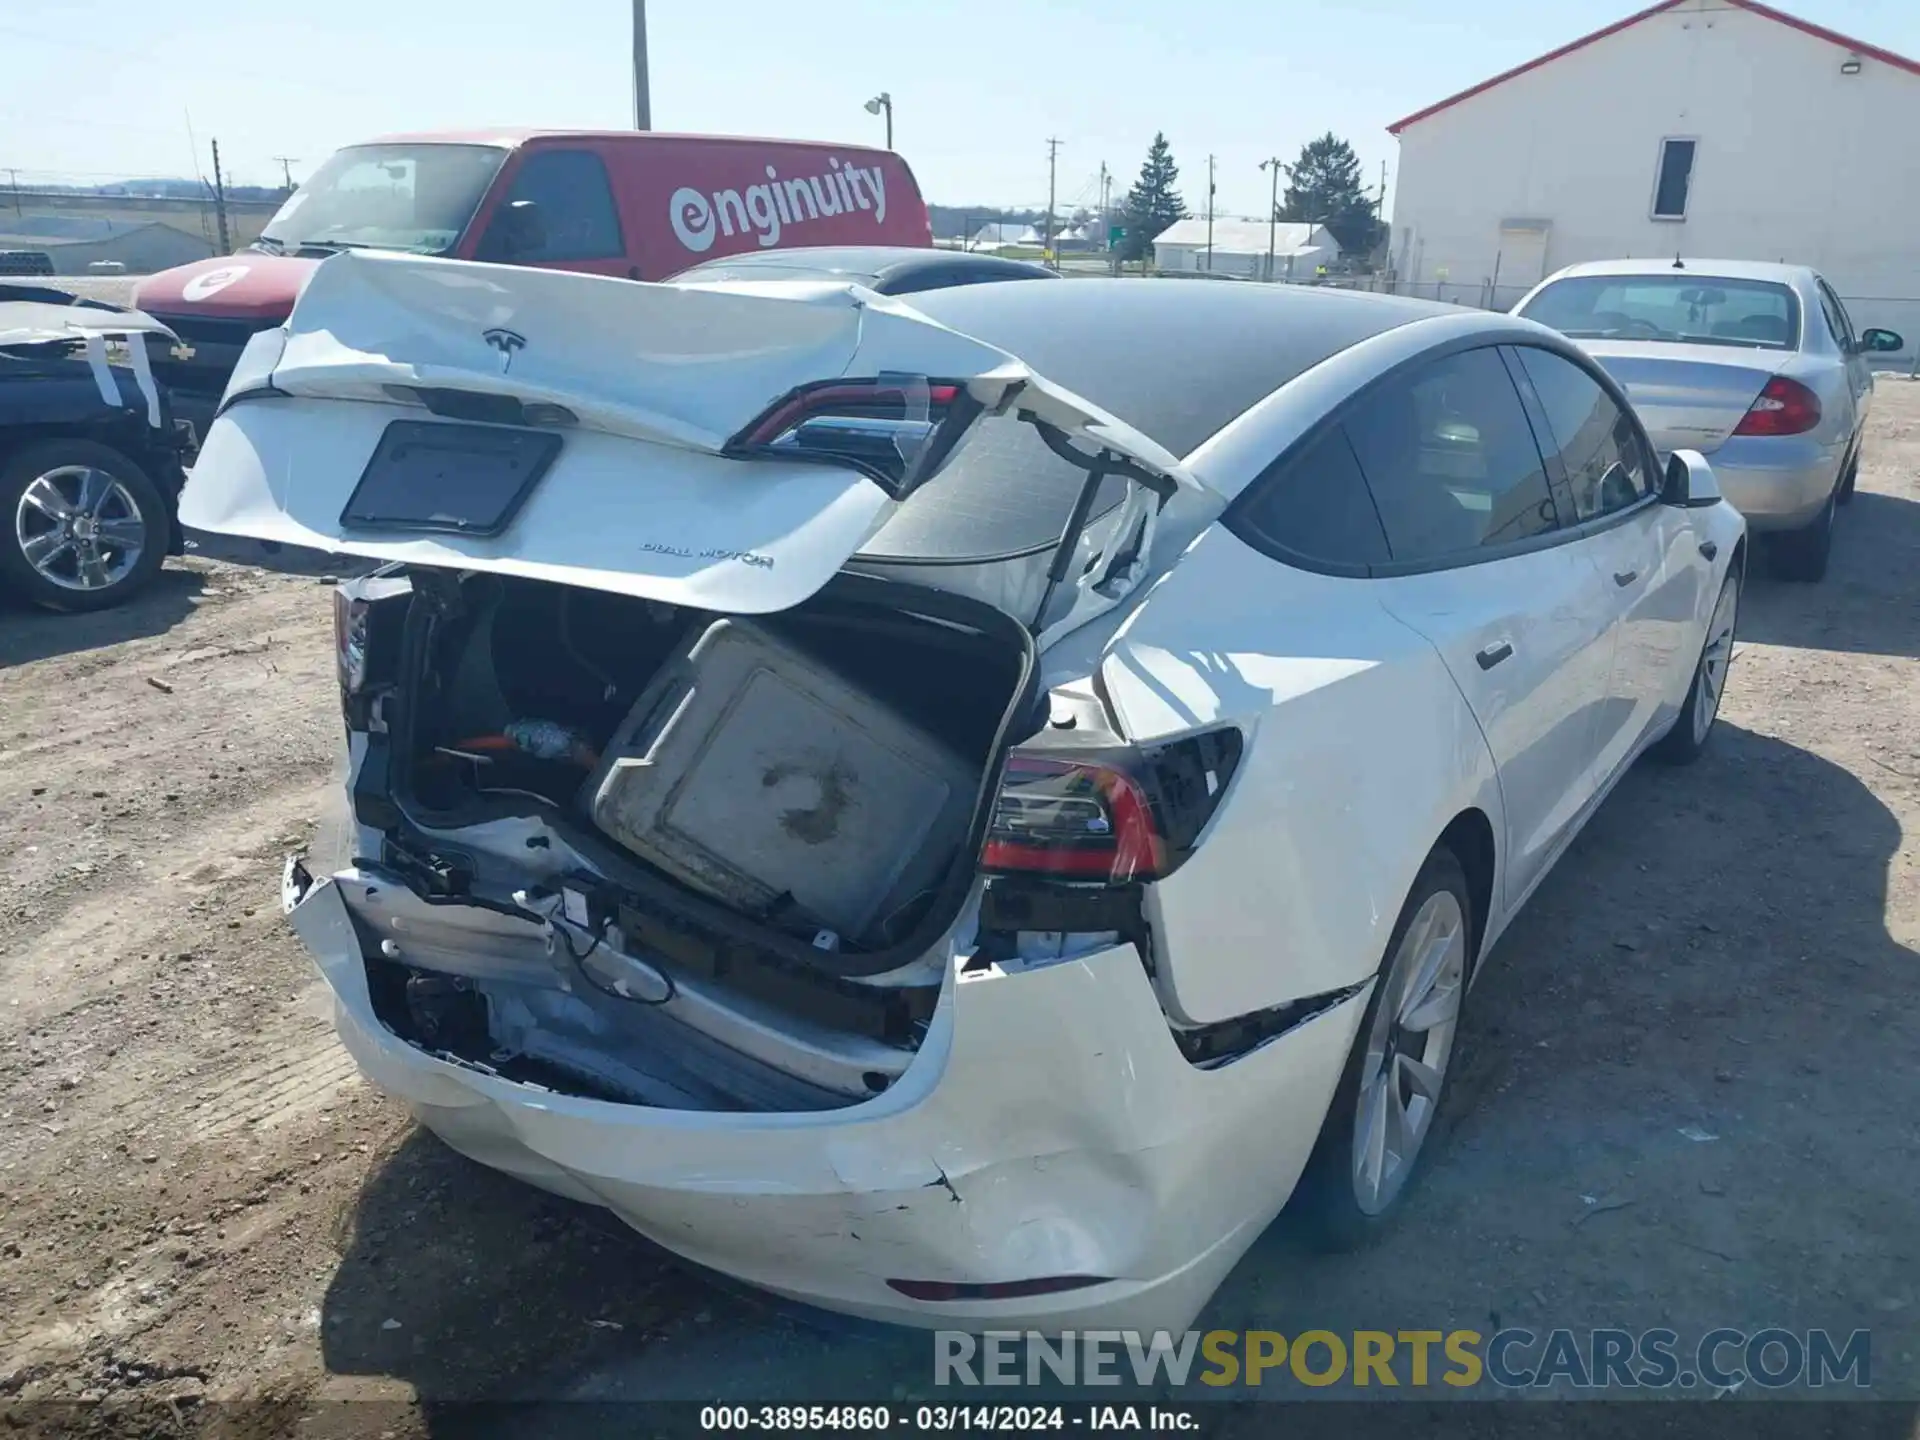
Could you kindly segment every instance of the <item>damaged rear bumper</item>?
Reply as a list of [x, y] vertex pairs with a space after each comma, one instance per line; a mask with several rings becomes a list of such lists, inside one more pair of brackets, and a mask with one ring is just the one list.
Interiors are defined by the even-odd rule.
[[[926, 1327], [1183, 1329], [1287, 1198], [1311, 1148], [1367, 999], [1365, 989], [1226, 1066], [1196, 1069], [1178, 1052], [1137, 954], [1129, 944], [1023, 972], [991, 968], [952, 977], [923, 1045], [904, 1075], [880, 1095], [849, 1108], [798, 1113], [674, 1111], [564, 1095], [425, 1052], [388, 1031], [374, 1015], [361, 940], [338, 886], [300, 877], [287, 890], [292, 922], [333, 990], [340, 1037], [365, 1075], [461, 1153], [559, 1194], [608, 1207], [646, 1236], [691, 1260], [796, 1300], [869, 1318]], [[1097, 1277], [1100, 1283], [1014, 1299], [911, 1300], [888, 1281], [996, 1286], [1062, 1276]]]

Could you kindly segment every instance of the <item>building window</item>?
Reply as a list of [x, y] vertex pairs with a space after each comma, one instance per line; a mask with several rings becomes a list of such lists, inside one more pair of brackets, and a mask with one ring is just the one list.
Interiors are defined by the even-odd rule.
[[1654, 219], [1685, 220], [1697, 142], [1692, 139], [1670, 139], [1662, 140], [1652, 213]]

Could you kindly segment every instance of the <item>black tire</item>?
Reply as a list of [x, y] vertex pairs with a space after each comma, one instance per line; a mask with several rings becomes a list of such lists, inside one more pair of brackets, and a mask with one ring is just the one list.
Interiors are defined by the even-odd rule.
[[1798, 530], [1779, 533], [1771, 537], [1770, 553], [1771, 567], [1778, 578], [1795, 583], [1816, 583], [1825, 578], [1829, 563], [1838, 493], [1838, 486], [1812, 524]]
[[[1648, 750], [1649, 756], [1660, 763], [1670, 765], [1689, 765], [1702, 754], [1713, 732], [1736, 634], [1741, 578], [1738, 568], [1725, 579], [1708, 624], [1707, 632], [1684, 703], [1672, 729]], [[1723, 604], [1732, 606], [1723, 652], [1718, 658], [1721, 666], [1718, 688], [1709, 695], [1710, 713], [1703, 728], [1698, 722], [1701, 694], [1715, 650], [1717, 624]]]
[[1372, 1243], [1399, 1215], [1446, 1107], [1449, 1090], [1445, 1083], [1458, 1059], [1457, 1027], [1440, 1078], [1440, 1090], [1394, 1193], [1383, 1208], [1371, 1212], [1361, 1205], [1355, 1177], [1361, 1088], [1368, 1061], [1369, 1043], [1382, 1007], [1397, 990], [1390, 982], [1390, 971], [1413, 922], [1433, 896], [1451, 894], [1464, 927], [1465, 960], [1459, 982], [1461, 998], [1472, 972], [1474, 940], [1480, 929], [1464, 870], [1455, 855], [1443, 845], [1435, 847], [1418, 873], [1383, 954], [1379, 976], [1312, 1153], [1288, 1205], [1288, 1212], [1317, 1249], [1347, 1251]]
[[[20, 450], [0, 470], [0, 584], [37, 606], [73, 612], [101, 610], [123, 602], [150, 584], [161, 568], [169, 545], [172, 518], [159, 490], [136, 462], [110, 446], [87, 440], [61, 438], [41, 442]], [[125, 573], [97, 589], [66, 588], [36, 569], [23, 548], [19, 519], [23, 495], [35, 480], [66, 467], [84, 467], [107, 474], [125, 493], [144, 531], [139, 555]]]

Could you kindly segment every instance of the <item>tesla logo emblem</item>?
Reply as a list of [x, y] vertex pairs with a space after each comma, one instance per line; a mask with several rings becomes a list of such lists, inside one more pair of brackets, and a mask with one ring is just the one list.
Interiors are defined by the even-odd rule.
[[494, 328], [483, 332], [483, 340], [500, 354], [500, 373], [506, 373], [510, 368], [514, 356], [527, 345], [526, 339], [516, 332], [502, 328]]

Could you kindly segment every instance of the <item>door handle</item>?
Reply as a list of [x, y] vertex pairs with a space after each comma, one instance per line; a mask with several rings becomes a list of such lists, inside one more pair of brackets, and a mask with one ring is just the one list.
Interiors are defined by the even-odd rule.
[[1476, 662], [1483, 671], [1490, 670], [1513, 654], [1513, 647], [1510, 642], [1503, 641], [1483, 648], [1476, 655]]
[[1615, 584], [1624, 588], [1634, 583], [1638, 578], [1637, 569], [1614, 573], [1613, 578]]
[[1718, 545], [1710, 540], [1700, 542], [1698, 549], [1702, 557], [1710, 562], [1716, 558], [1718, 551]]

